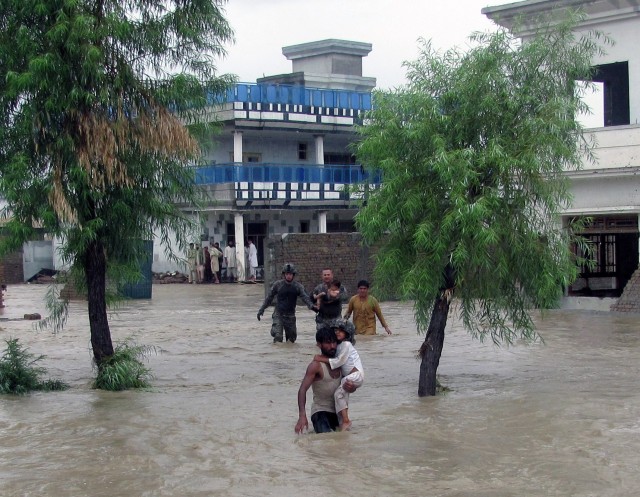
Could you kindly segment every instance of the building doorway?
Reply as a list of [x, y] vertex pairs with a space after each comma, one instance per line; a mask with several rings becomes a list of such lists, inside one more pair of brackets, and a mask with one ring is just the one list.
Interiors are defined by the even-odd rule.
[[264, 268], [264, 242], [267, 236], [268, 228], [268, 222], [252, 222], [245, 224], [245, 235], [247, 239], [252, 239], [257, 248], [258, 256], [258, 264], [260, 268]]
[[[259, 268], [264, 267], [264, 246], [268, 231], [268, 222], [264, 221], [259, 222], [250, 222], [244, 224], [244, 234], [246, 240], [251, 238], [256, 246], [258, 254], [258, 262]], [[235, 223], [227, 223], [227, 241], [232, 240], [237, 245], [238, 243], [235, 239]], [[245, 240], [239, 242], [244, 246]]]
[[[582, 234], [586, 239], [590, 247], [590, 252], [587, 256], [592, 264], [582, 266], [579, 277], [569, 288], [569, 295], [578, 296], [619, 297], [632, 275], [638, 268], [639, 253], [638, 226], [637, 216], [600, 216], [594, 218], [591, 224], [587, 226]], [[584, 258], [585, 254], [580, 253], [578, 248], [574, 246], [574, 253]]]

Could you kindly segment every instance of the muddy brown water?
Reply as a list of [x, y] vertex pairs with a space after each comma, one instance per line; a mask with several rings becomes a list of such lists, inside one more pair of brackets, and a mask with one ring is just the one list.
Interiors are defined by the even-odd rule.
[[299, 341], [294, 345], [273, 345], [269, 336], [270, 317], [258, 322], [255, 315], [264, 295], [259, 285], [154, 285], [152, 300], [129, 302], [110, 317], [114, 341], [134, 335], [139, 343], [156, 346], [158, 353], [148, 358], [155, 375], [152, 390], [113, 393], [91, 390], [92, 369], [87, 317], [84, 303], [73, 303], [68, 326], [59, 334], [34, 330], [33, 323], [17, 319], [30, 312], [44, 313], [45, 286], [30, 285], [10, 286], [0, 318], [0, 339], [17, 338], [34, 354], [44, 354], [49, 375], [72, 384], [67, 392], [0, 397], [0, 496], [94, 497], [161, 496], [448, 496], [634, 496], [640, 479], [640, 316], [580, 311], [552, 311], [538, 326], [547, 343], [499, 348], [472, 340], [454, 317], [450, 318], [439, 372], [450, 393], [420, 400], [416, 395], [419, 365], [414, 356], [423, 338], [417, 336], [410, 303], [384, 302], [381, 307], [395, 335], [359, 338], [357, 344], [366, 372], [366, 383], [351, 399], [352, 432], [295, 436], [296, 393], [305, 368], [315, 351], [313, 314], [301, 306], [298, 310]]

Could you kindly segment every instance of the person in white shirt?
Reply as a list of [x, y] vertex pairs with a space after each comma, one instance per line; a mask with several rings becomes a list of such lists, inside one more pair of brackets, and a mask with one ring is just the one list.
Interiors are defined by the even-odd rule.
[[314, 360], [320, 362], [328, 363], [331, 369], [335, 369], [340, 368], [342, 376], [341, 384], [336, 390], [334, 396], [336, 412], [339, 414], [340, 420], [339, 431], [346, 431], [350, 429], [352, 425], [348, 412], [349, 398], [349, 393], [344, 388], [344, 384], [347, 380], [358, 389], [364, 382], [364, 373], [362, 363], [359, 354], [351, 342], [354, 335], [350, 329], [354, 326], [349, 322], [340, 320], [335, 331], [338, 342], [338, 345], [335, 358], [331, 358], [321, 355], [315, 355]]
[[227, 269], [226, 274], [228, 282], [232, 282], [236, 281], [237, 277], [236, 266], [236, 250], [234, 242], [230, 239], [227, 246], [224, 250], [224, 260]]
[[258, 256], [257, 249], [252, 239], [248, 239], [249, 247], [248, 253], [249, 257], [250, 277], [250, 281], [255, 282], [256, 278], [258, 263]]

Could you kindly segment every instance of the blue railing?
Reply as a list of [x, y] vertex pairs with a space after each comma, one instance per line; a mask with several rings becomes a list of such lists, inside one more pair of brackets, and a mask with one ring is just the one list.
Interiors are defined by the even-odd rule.
[[238, 83], [233, 86], [223, 95], [210, 94], [208, 100], [210, 104], [230, 102], [244, 102], [268, 104], [284, 104], [360, 110], [370, 110], [372, 106], [371, 92], [361, 92], [346, 90], [310, 88], [298, 85], [272, 84], [260, 84]]
[[265, 163], [253, 164], [227, 163], [200, 167], [196, 168], [196, 184], [201, 185], [247, 182], [251, 183], [262, 182], [269, 182], [339, 184], [354, 184], [366, 182], [373, 185], [378, 185], [382, 182], [380, 172], [372, 173], [368, 172], [358, 165], [291, 165], [271, 164]]

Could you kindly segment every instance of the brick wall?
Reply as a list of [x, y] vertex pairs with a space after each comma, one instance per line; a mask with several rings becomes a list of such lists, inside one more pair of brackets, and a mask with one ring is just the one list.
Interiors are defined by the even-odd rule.
[[[298, 273], [296, 278], [304, 287], [310, 293], [317, 284], [321, 282], [321, 270], [326, 267], [333, 269], [335, 277], [341, 281], [350, 296], [356, 293], [357, 280], [366, 279], [372, 282], [374, 264], [371, 257], [375, 254], [375, 248], [362, 247], [360, 233], [300, 233], [273, 237], [265, 240], [265, 294], [272, 282], [281, 277], [281, 270], [284, 263], [289, 262], [296, 264]], [[628, 282], [620, 299], [611, 307], [611, 311], [640, 313], [640, 269], [638, 269]]]
[[360, 233], [296, 233], [274, 237], [265, 240], [265, 293], [275, 280], [281, 278], [282, 267], [287, 261], [295, 264], [297, 271], [296, 281], [300, 281], [309, 294], [321, 280], [321, 273], [324, 268], [332, 268], [335, 278], [339, 279], [346, 288], [349, 295], [355, 294], [357, 281], [361, 279], [372, 280], [373, 264], [371, 257], [375, 250], [362, 246]]
[[22, 250], [10, 253], [0, 257], [0, 283], [5, 284], [18, 284], [24, 282], [23, 259]]
[[627, 312], [640, 313], [640, 269], [637, 269], [627, 283], [625, 287], [622, 295], [615, 304], [611, 305], [611, 311], [620, 312]]

